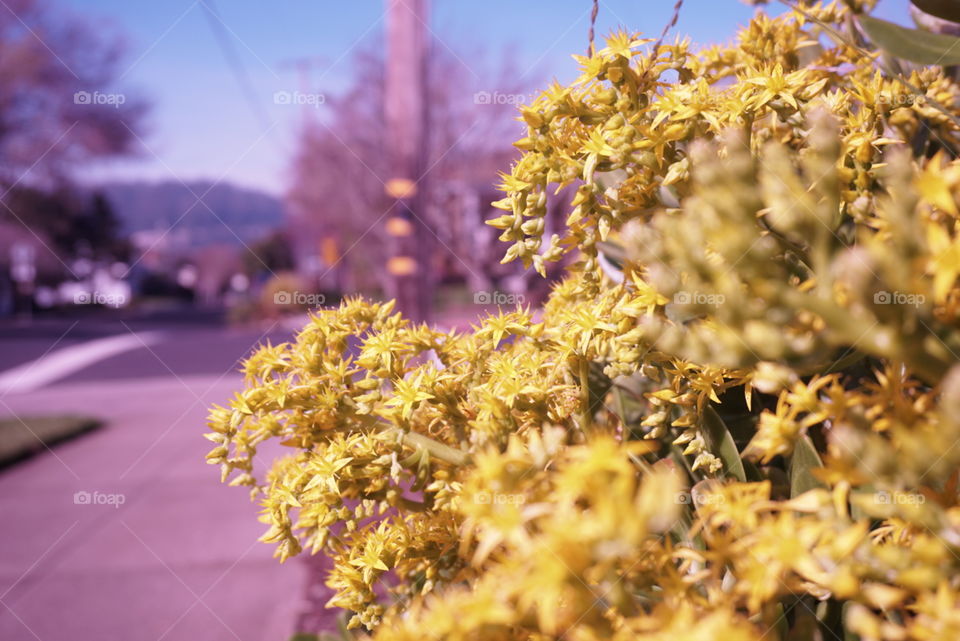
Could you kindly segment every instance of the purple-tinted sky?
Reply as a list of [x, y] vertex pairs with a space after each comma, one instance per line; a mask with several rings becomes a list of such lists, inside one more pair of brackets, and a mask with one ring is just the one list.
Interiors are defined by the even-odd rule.
[[[285, 177], [302, 108], [275, 102], [275, 93], [298, 91], [297, 73], [285, 63], [304, 56], [315, 60], [310, 90], [319, 93], [335, 93], [349, 81], [351, 53], [382, 41], [384, 0], [219, 0], [216, 5], [223, 22], [218, 34], [200, 0], [58, 0], [97, 27], [124, 37], [128, 48], [120, 90], [138, 93], [154, 103], [142, 157], [90, 169], [92, 178], [222, 179], [279, 193], [285, 188]], [[437, 40], [462, 60], [463, 73], [476, 77], [481, 89], [487, 75], [481, 67], [497, 67], [507, 54], [514, 75], [540, 80], [569, 80], [576, 70], [570, 55], [585, 50], [591, 2], [587, 0], [433, 0], [429, 24]], [[675, 34], [688, 34], [697, 44], [730, 40], [755, 9], [735, 0], [686, 0]], [[674, 0], [601, 0], [597, 30], [601, 35], [620, 25], [656, 36], [670, 17]], [[246, 97], [217, 37], [228, 40], [249, 80], [250, 96]], [[880, 15], [905, 23], [907, 0], [881, 0]], [[780, 11], [775, 1], [769, 10]]]

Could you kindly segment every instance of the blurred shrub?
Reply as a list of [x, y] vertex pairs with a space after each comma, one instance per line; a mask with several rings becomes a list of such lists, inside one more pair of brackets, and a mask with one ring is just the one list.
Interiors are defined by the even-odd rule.
[[273, 317], [286, 314], [302, 313], [309, 309], [323, 304], [323, 297], [318, 295], [305, 278], [295, 272], [282, 271], [270, 277], [264, 285], [260, 294], [260, 307], [263, 314], [268, 317]]

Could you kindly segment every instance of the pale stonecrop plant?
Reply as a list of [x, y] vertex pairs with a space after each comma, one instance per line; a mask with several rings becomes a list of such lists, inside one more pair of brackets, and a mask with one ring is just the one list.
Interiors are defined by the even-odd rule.
[[[582, 73], [571, 86], [554, 85], [521, 111], [529, 132], [517, 145], [524, 153], [503, 181], [502, 216], [490, 221], [510, 244], [505, 254], [537, 269], [572, 252], [578, 258], [538, 315], [521, 308], [484, 318], [472, 332], [445, 332], [407, 322], [388, 304], [351, 299], [337, 309], [317, 311], [293, 342], [261, 348], [245, 362], [246, 386], [227, 406], [212, 409], [209, 462], [221, 466], [223, 481], [251, 487], [281, 561], [304, 550], [332, 558], [330, 605], [352, 611], [350, 623], [381, 639], [721, 639], [728, 640], [861, 638], [894, 641], [960, 638], [960, 517], [957, 492], [960, 428], [958, 191], [960, 187], [958, 86], [938, 67], [915, 68], [899, 76], [881, 71], [848, 6], [812, 4], [774, 19], [759, 12], [733, 44], [693, 52], [685, 40], [646, 49], [647, 40], [620, 31], [592, 56], [578, 58]], [[567, 224], [543, 242], [547, 201], [564, 186], [574, 194]], [[254, 476], [253, 457], [268, 439], [291, 448], [263, 479]]]

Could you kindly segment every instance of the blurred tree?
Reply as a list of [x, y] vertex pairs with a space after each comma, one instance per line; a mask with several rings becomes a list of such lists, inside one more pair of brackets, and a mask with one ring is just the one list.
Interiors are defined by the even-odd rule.
[[101, 193], [86, 194], [64, 187], [47, 191], [31, 187], [18, 186], [9, 191], [3, 201], [18, 216], [10, 224], [14, 226], [28, 225], [29, 229], [48, 239], [44, 241], [51, 251], [64, 258], [81, 256], [90, 259], [104, 261], [129, 259], [129, 245], [122, 236], [119, 223], [109, 202]]
[[[390, 177], [386, 148], [384, 114], [384, 62], [380, 52], [365, 50], [354, 57], [352, 83], [340, 95], [324, 95], [323, 110], [305, 123], [293, 167], [293, 181], [287, 195], [298, 256], [309, 259], [331, 253], [320, 250], [327, 238], [336, 240], [335, 261], [316, 260], [315, 274], [332, 281], [338, 272], [345, 292], [387, 290], [387, 276], [383, 268], [387, 255], [386, 214], [394, 201], [385, 194], [385, 184]], [[491, 73], [482, 55], [456, 56], [442, 43], [434, 43], [428, 62], [429, 146], [425, 166], [431, 180], [424, 182], [426, 206], [422, 215], [438, 240], [439, 255], [433, 257], [431, 268], [440, 271], [445, 265], [477, 289], [489, 285], [489, 266], [500, 261], [492, 242], [496, 234], [482, 224], [497, 173], [517, 155], [511, 144], [522, 128], [512, 119], [517, 103], [527, 100], [535, 77], [526, 82], [508, 81], [507, 68]]]
[[94, 258], [127, 260], [130, 248], [121, 233], [120, 224], [108, 199], [101, 192], [94, 192], [80, 212], [72, 218], [72, 233], [67, 242], [72, 241], [74, 254], [82, 246], [88, 249]]
[[[118, 237], [118, 225], [107, 202], [101, 196], [81, 197], [71, 186], [72, 171], [93, 159], [130, 153], [146, 111], [146, 105], [132, 95], [120, 92], [114, 85], [121, 77], [119, 40], [104, 35], [104, 31], [39, 0], [5, 0], [0, 11], [0, 225], [27, 232], [33, 242], [58, 259], [62, 277], [70, 274], [71, 258], [80, 257], [105, 261], [125, 258], [129, 248]], [[8, 270], [9, 248], [0, 259], [0, 270]]]
[[23, 184], [48, 189], [66, 182], [72, 170], [90, 159], [120, 155], [130, 152], [146, 111], [144, 102], [116, 88], [115, 83], [125, 74], [119, 65], [121, 49], [118, 39], [104, 35], [103, 26], [95, 26], [39, 0], [6, 0], [0, 10], [0, 187], [5, 194], [12, 186]]
[[292, 271], [295, 267], [294, 254], [287, 236], [283, 231], [277, 230], [250, 246], [248, 251], [243, 253], [243, 263], [245, 273], [252, 276], [267, 275], [274, 275], [283, 271]]

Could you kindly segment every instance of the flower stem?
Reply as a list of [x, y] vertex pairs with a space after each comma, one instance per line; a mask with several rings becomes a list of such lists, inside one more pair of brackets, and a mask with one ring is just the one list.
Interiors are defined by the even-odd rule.
[[422, 449], [427, 451], [431, 457], [456, 466], [463, 466], [469, 462], [469, 454], [458, 449], [449, 446], [422, 434], [414, 432], [403, 432], [397, 428], [392, 428], [391, 431], [399, 432], [402, 445], [416, 449]]

